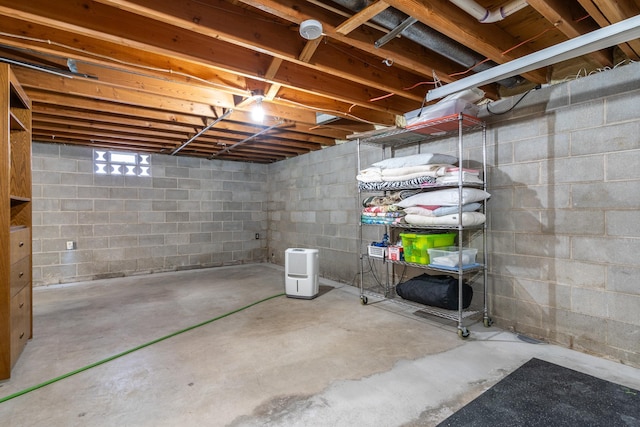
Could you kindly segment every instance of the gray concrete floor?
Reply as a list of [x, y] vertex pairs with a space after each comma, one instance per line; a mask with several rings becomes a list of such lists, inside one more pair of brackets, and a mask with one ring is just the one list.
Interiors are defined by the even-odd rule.
[[[385, 301], [360, 305], [358, 288], [321, 279], [320, 295], [312, 301], [277, 297], [39, 388], [0, 404], [0, 424], [7, 426], [434, 426], [532, 357], [536, 357], [640, 390], [640, 370], [549, 344], [528, 342], [496, 327], [471, 326], [471, 337], [459, 340], [454, 326], [416, 315], [406, 306]], [[259, 264], [158, 274], [39, 288], [34, 291], [34, 336], [13, 371], [12, 380], [0, 383], [0, 398], [5, 397], [279, 293], [284, 292], [282, 268], [267, 264]]]

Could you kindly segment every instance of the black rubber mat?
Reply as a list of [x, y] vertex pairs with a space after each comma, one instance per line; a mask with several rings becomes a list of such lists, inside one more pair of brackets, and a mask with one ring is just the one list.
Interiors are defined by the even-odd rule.
[[441, 423], [438, 426], [489, 426], [493, 427], [536, 426], [604, 426], [608, 427], [621, 426], [640, 426], [640, 391], [601, 379], [538, 359], [533, 358]]

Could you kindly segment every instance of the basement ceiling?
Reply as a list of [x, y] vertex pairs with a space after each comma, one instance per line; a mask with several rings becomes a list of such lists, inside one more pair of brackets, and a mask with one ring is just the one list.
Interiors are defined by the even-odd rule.
[[[340, 143], [351, 134], [397, 124], [404, 113], [422, 107], [427, 91], [490, 67], [501, 64], [640, 14], [640, 0], [537, 0], [519, 1], [475, 0], [334, 0], [81, 0], [0, 0], [0, 59], [10, 63], [33, 103], [33, 140], [41, 142], [73, 144], [110, 149], [262, 163], [274, 162]], [[539, 84], [561, 81], [638, 60], [640, 39], [567, 62], [530, 72], [482, 88], [489, 100], [524, 92]], [[309, 40], [301, 36], [300, 25], [311, 18], [322, 24], [321, 37]], [[262, 122], [254, 121], [250, 112], [259, 102], [267, 114]], [[498, 19], [490, 23], [478, 22], [485, 10]], [[411, 24], [398, 34], [387, 35], [402, 23]]]

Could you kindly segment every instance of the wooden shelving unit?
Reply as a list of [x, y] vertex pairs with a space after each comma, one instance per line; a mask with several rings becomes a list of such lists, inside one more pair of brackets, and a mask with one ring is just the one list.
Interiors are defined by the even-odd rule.
[[31, 247], [32, 233], [31, 154], [31, 102], [16, 78], [8, 64], [0, 64], [0, 80], [2, 95], [0, 109], [0, 127], [2, 134], [0, 143], [0, 245], [3, 249], [0, 253], [0, 380], [10, 378], [12, 369], [19, 357], [27, 342], [32, 336], [32, 252]]

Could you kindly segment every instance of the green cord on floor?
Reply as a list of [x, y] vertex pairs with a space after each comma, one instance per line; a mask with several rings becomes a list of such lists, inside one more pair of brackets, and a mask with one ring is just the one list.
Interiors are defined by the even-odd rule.
[[0, 399], [0, 403], [2, 403], [46, 386], [79, 373], [90, 369], [121, 357], [141, 349], [186, 332], [224, 318], [266, 301], [285, 295], [285, 293], [280, 293], [255, 302], [240, 308], [211, 319], [178, 331], [117, 354], [57, 377], [15, 393]]

